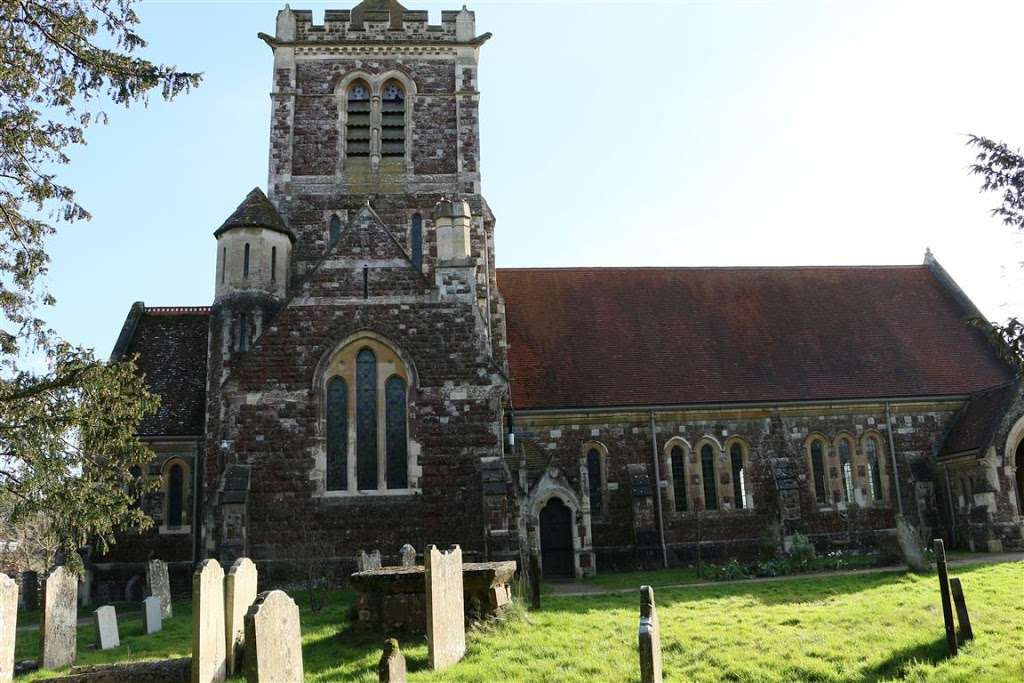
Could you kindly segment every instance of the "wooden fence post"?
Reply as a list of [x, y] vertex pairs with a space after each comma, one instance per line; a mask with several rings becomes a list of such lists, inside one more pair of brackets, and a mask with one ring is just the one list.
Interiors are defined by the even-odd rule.
[[940, 591], [943, 615], [945, 626], [947, 645], [951, 656], [955, 656], [957, 652], [957, 642], [952, 610], [946, 560], [943, 539], [934, 539], [933, 543], [940, 586]]

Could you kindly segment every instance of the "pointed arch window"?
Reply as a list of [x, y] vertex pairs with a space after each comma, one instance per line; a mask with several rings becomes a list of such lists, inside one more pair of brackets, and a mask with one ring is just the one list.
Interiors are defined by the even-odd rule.
[[407, 400], [407, 386], [405, 380], [397, 376], [391, 376], [385, 384], [386, 427], [386, 444], [387, 488], [392, 489], [403, 489], [408, 487], [408, 475], [407, 416], [406, 412]]
[[588, 478], [589, 492], [590, 510], [592, 514], [601, 514], [603, 510], [603, 477], [601, 455], [599, 451], [595, 448], [590, 448], [587, 454], [586, 465]]
[[873, 436], [869, 436], [864, 443], [865, 454], [867, 461], [868, 488], [873, 500], [879, 502], [883, 501], [882, 478], [880, 466], [879, 451], [878, 440]]
[[371, 102], [369, 85], [361, 79], [353, 82], [348, 88], [346, 100], [346, 153], [348, 157], [369, 157], [370, 151]]
[[396, 80], [392, 79], [385, 83], [381, 92], [381, 157], [405, 157], [405, 135], [406, 95], [404, 87]]
[[336, 242], [340, 235], [341, 229], [341, 219], [337, 214], [331, 216], [329, 223], [328, 235], [329, 241], [332, 244]]
[[327, 444], [326, 489], [330, 491], [348, 489], [348, 389], [346, 381], [340, 377], [334, 377], [327, 383], [326, 398], [326, 432]]
[[670, 462], [672, 477], [675, 512], [686, 512], [688, 508], [687, 491], [687, 484], [685, 474], [685, 454], [683, 449], [679, 444], [672, 447], [670, 454]]
[[167, 524], [169, 528], [177, 528], [182, 526], [183, 519], [184, 497], [184, 471], [182, 466], [176, 463], [170, 468], [168, 478], [168, 515]]
[[715, 456], [713, 447], [709, 444], [705, 444], [701, 449], [701, 462], [705, 509], [710, 510], [718, 509], [717, 479], [715, 473]]
[[277, 251], [276, 246], [273, 246], [271, 250], [271, 261], [270, 276], [271, 282], [277, 281], [276, 280]]
[[815, 439], [811, 441], [809, 448], [810, 452], [810, 461], [812, 472], [813, 490], [816, 502], [820, 505], [827, 505], [829, 497], [826, 483], [825, 468], [824, 445], [820, 439]]
[[410, 231], [410, 252], [412, 261], [417, 269], [422, 269], [422, 261], [423, 257], [422, 248], [422, 223], [423, 221], [421, 213], [417, 213], [412, 216]]
[[748, 486], [747, 477], [746, 458], [743, 445], [735, 440], [730, 447], [730, 459], [731, 463], [733, 492], [734, 505], [736, 509], [743, 509], [747, 506]]
[[356, 383], [356, 456], [357, 486], [359, 490], [377, 489], [377, 367], [376, 356], [370, 348], [363, 348], [357, 356]]
[[243, 278], [248, 278], [250, 271], [250, 244], [245, 242], [244, 248], [243, 271]]
[[848, 503], [852, 503], [856, 502], [851, 442], [848, 438], [841, 438], [838, 442], [837, 448], [840, 464], [840, 470], [842, 479], [844, 500]]

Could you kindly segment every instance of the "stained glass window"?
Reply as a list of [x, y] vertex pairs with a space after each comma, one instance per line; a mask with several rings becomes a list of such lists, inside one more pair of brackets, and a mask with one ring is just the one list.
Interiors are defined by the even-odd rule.
[[878, 501], [882, 501], [882, 487], [878, 454], [878, 447], [875, 439], [873, 437], [866, 440], [865, 445], [865, 451], [868, 462], [869, 489], [874, 500]]
[[746, 490], [746, 483], [743, 453], [743, 447], [738, 443], [734, 442], [731, 447], [730, 452], [732, 471], [732, 479], [735, 505], [736, 509], [743, 509], [745, 506]]
[[412, 216], [410, 235], [410, 246], [411, 258], [413, 263], [417, 269], [422, 269], [422, 218], [421, 214], [417, 213]]
[[182, 526], [183, 518], [184, 490], [184, 474], [183, 467], [179, 464], [173, 464], [169, 471], [168, 496], [168, 513], [167, 526], [172, 528]]
[[838, 444], [838, 448], [841, 468], [845, 498], [847, 502], [855, 502], [855, 487], [853, 477], [851, 450], [849, 439], [841, 439]]
[[326, 395], [326, 435], [327, 441], [326, 486], [327, 490], [346, 490], [348, 486], [347, 456], [348, 452], [348, 408], [347, 383], [339, 376], [328, 381]]
[[397, 376], [393, 376], [387, 380], [385, 387], [387, 467], [387, 488], [403, 489], [408, 487], [407, 426], [406, 406], [407, 400], [406, 381]]
[[592, 514], [600, 514], [603, 509], [602, 492], [603, 494], [603, 482], [601, 462], [601, 457], [598, 449], [590, 449], [587, 455], [587, 470], [589, 485], [589, 491], [590, 509]]
[[356, 457], [357, 487], [361, 490], [372, 490], [377, 488], [377, 445], [378, 441], [377, 428], [377, 366], [376, 357], [372, 350], [365, 348], [357, 354], [356, 383]]
[[816, 440], [811, 443], [811, 462], [815, 495], [817, 503], [821, 505], [827, 504], [828, 498], [825, 476], [823, 447], [821, 441]]
[[678, 512], [684, 512], [688, 509], [687, 492], [687, 483], [685, 479], [685, 472], [684, 453], [682, 448], [677, 445], [672, 448], [670, 457], [673, 485], [673, 489], [675, 500], [675, 510]]
[[701, 450], [702, 472], [703, 485], [705, 502], [705, 509], [711, 510], [718, 508], [718, 504], [717, 483], [715, 473], [714, 454], [712, 446], [706, 443]]

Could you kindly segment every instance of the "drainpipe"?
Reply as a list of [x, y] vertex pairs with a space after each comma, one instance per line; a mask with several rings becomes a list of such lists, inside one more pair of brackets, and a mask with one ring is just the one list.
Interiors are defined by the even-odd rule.
[[895, 445], [892, 428], [893, 428], [890, 406], [890, 402], [886, 402], [885, 407], [888, 438], [895, 484], [895, 488], [899, 514], [904, 516], [904, 511], [900, 486], [899, 472], [897, 462]]
[[654, 410], [650, 411], [650, 424], [652, 443], [652, 456], [654, 472], [656, 501], [660, 543], [662, 552], [664, 568], [668, 568], [667, 551], [665, 540], [661, 494], [660, 492], [661, 488], [660, 472]]

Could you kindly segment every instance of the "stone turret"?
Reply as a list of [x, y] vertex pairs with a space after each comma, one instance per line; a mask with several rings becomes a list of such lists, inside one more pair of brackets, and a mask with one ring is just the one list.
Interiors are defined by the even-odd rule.
[[435, 266], [435, 277], [437, 286], [442, 297], [464, 298], [470, 300], [475, 299], [476, 277], [477, 263], [472, 251], [471, 236], [471, 211], [467, 202], [461, 199], [443, 199], [435, 205], [433, 214], [437, 248], [437, 260]]
[[276, 299], [283, 299], [286, 293], [289, 266], [294, 235], [264, 193], [258, 188], [254, 188], [232, 214], [214, 233], [217, 240], [217, 258], [215, 303], [235, 294], [248, 293], [266, 294]]

